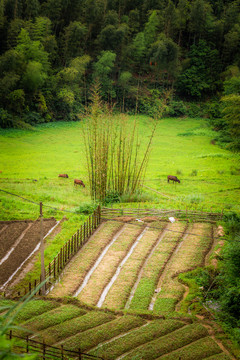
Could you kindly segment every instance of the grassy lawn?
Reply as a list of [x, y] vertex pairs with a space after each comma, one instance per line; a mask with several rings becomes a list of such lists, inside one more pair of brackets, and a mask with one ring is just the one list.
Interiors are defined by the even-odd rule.
[[[144, 184], [146, 193], [143, 199], [149, 200], [140, 206], [148, 207], [171, 208], [193, 208], [219, 211], [223, 208], [239, 211], [238, 199], [240, 194], [239, 171], [239, 156], [210, 143], [215, 134], [208, 129], [204, 119], [174, 119], [160, 119], [154, 141]], [[33, 131], [0, 130], [0, 150], [1, 154], [0, 167], [0, 188], [22, 196], [37, 203], [41, 201], [45, 204], [63, 210], [74, 211], [82, 204], [90, 201], [83, 142], [81, 130], [81, 123], [76, 122], [42, 124]], [[39, 205], [26, 202], [21, 199], [1, 192], [1, 201], [0, 210], [2, 219], [15, 219], [36, 218], [39, 213]], [[142, 144], [146, 143], [150, 134], [151, 122], [148, 117], [139, 116], [139, 132]], [[54, 216], [59, 219], [64, 215], [71, 217], [71, 213], [60, 212], [44, 206], [44, 216]], [[167, 183], [167, 174], [177, 175], [182, 182], [179, 184]], [[81, 178], [86, 184], [86, 188], [74, 187], [73, 178]], [[69, 179], [58, 178], [58, 173], [68, 173]], [[122, 204], [124, 207], [139, 206], [139, 204]], [[129, 121], [133, 121], [133, 117], [129, 117]]]

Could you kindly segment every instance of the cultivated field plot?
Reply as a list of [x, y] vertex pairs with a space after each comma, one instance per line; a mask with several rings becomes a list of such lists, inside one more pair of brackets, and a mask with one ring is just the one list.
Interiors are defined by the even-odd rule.
[[129, 309], [135, 311], [148, 312], [159, 315], [168, 314], [175, 311], [177, 305], [184, 295], [185, 288], [177, 279], [178, 274], [195, 268], [204, 264], [205, 257], [210, 251], [213, 241], [212, 235], [213, 225], [208, 223], [196, 223], [188, 224], [182, 221], [177, 221], [173, 223], [150, 219], [126, 221], [116, 218], [117, 219], [103, 222], [98, 229], [65, 269], [61, 279], [49, 295], [53, 297], [72, 296], [77, 297], [81, 302], [97, 307], [118, 310]]
[[[29, 340], [44, 342], [49, 345], [60, 347], [61, 345], [66, 349], [77, 351], [81, 348], [82, 352], [108, 359], [181, 359], [197, 360], [208, 359], [223, 359], [228, 360], [232, 359], [228, 352], [221, 348], [215, 338], [217, 334], [209, 331], [203, 323], [175, 319], [161, 319], [153, 316], [147, 319], [139, 315], [123, 315], [113, 311], [104, 311], [94, 308], [90, 309], [65, 302], [34, 299], [17, 316], [17, 321], [21, 328], [13, 331], [14, 335], [24, 337], [29, 336]], [[6, 305], [7, 300], [0, 300], [0, 306]]]
[[[28, 261], [39, 248], [40, 244], [40, 220], [32, 221], [25, 220], [27, 221], [6, 221], [0, 222], [0, 290], [4, 290], [9, 284], [15, 276], [19, 274]], [[57, 222], [54, 218], [43, 220], [43, 233], [45, 237], [55, 226]]]

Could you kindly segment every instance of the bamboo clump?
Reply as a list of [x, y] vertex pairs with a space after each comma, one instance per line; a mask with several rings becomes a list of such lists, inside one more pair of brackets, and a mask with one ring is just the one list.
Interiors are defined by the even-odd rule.
[[99, 94], [99, 86], [96, 84], [92, 92], [92, 103], [89, 114], [83, 127], [83, 134], [90, 187], [91, 199], [103, 202], [108, 193], [114, 193], [120, 196], [127, 193], [133, 194], [142, 187], [150, 152], [151, 145], [156, 128], [156, 120], [153, 126], [150, 137], [144, 152], [141, 151], [136, 119], [134, 120], [133, 124], [128, 122], [126, 116], [122, 115], [118, 116], [113, 116], [111, 110], [102, 104]]

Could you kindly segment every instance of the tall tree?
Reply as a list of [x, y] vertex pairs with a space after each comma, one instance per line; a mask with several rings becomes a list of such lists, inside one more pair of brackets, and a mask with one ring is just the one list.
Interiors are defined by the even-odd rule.
[[111, 99], [116, 96], [113, 86], [112, 71], [113, 73], [114, 63], [116, 58], [116, 54], [114, 52], [108, 51], [102, 51], [100, 55], [98, 56], [98, 60], [94, 65], [93, 79], [98, 79], [101, 85], [100, 93], [102, 97], [110, 103]]
[[65, 28], [64, 41], [64, 55], [65, 63], [69, 61], [71, 59], [75, 57], [83, 55], [85, 45], [87, 30], [85, 26], [80, 22], [74, 21], [69, 24], [69, 26]]

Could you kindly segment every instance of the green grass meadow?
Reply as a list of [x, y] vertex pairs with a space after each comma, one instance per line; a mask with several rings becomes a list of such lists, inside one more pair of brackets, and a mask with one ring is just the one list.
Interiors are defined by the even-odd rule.
[[[240, 173], [239, 156], [210, 143], [216, 134], [207, 127], [206, 119], [188, 119], [168, 118], [159, 121], [153, 143], [144, 183], [143, 194], [137, 198], [140, 202], [117, 204], [113, 206], [135, 207], [174, 208], [221, 211], [239, 211], [240, 183], [239, 177]], [[73, 216], [63, 210], [74, 211], [80, 206], [91, 201], [88, 186], [88, 180], [82, 133], [82, 122], [59, 122], [39, 125], [33, 131], [19, 130], [0, 130], [0, 188], [21, 196], [38, 203], [42, 201], [44, 205], [55, 207], [60, 211], [44, 206], [44, 217], [54, 216], [60, 219], [64, 214], [69, 217]], [[37, 218], [39, 213], [39, 206], [10, 195], [0, 192], [1, 199], [0, 210], [2, 220]], [[139, 151], [143, 151], [150, 135], [152, 120], [145, 116], [139, 116]], [[167, 183], [168, 174], [175, 175], [181, 180], [180, 184]], [[74, 178], [82, 179], [87, 188], [74, 187], [73, 182]], [[70, 175], [68, 179], [58, 178], [58, 173], [66, 173]], [[127, 121], [133, 121], [133, 115]]]

